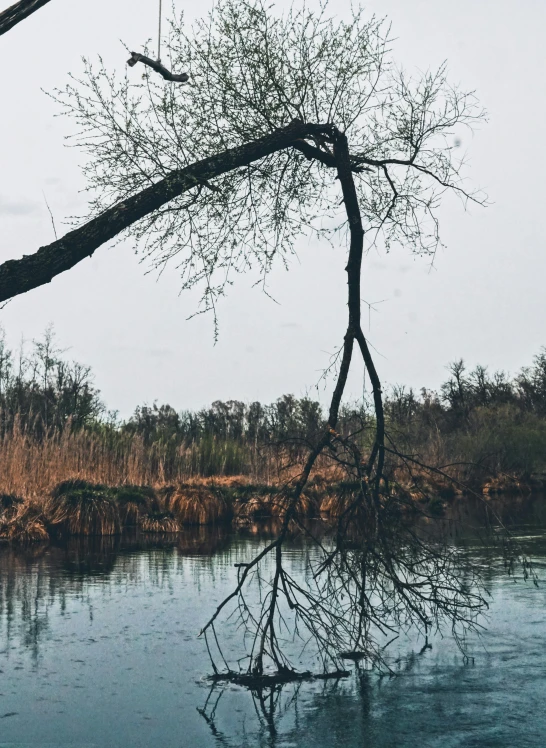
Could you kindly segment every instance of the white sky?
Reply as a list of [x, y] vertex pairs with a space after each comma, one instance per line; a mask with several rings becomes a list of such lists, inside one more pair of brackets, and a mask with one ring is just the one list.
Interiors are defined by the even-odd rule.
[[[543, 136], [546, 117], [544, 46], [545, 0], [370, 0], [367, 9], [392, 20], [396, 59], [409, 70], [434, 68], [447, 58], [452, 81], [476, 92], [491, 117], [463, 147], [469, 152], [471, 182], [486, 189], [494, 205], [465, 213], [456, 200], [449, 200], [442, 212], [442, 237], [448, 248], [438, 253], [433, 270], [426, 259], [415, 259], [402, 249], [385, 256], [370, 253], [364, 263], [363, 286], [366, 301], [383, 301], [371, 315], [370, 340], [377, 349], [376, 362], [383, 382], [436, 388], [445, 377], [445, 364], [458, 357], [514, 372], [546, 343], [546, 231], [543, 181], [546, 164]], [[211, 318], [185, 319], [196, 309], [196, 296], [180, 293], [174, 266], [157, 281], [138, 261], [130, 244], [96, 250], [94, 257], [55, 279], [51, 284], [14, 299], [0, 313], [11, 344], [39, 336], [48, 322], [53, 322], [60, 341], [78, 361], [91, 365], [108, 406], [128, 416], [136, 404], [157, 399], [179, 409], [200, 407], [216, 399], [272, 400], [284, 393], [312, 393], [330, 354], [342, 340], [346, 322], [344, 254], [313, 242], [303, 242], [289, 273], [279, 270], [272, 275], [269, 288], [278, 305], [243, 278], [220, 306], [220, 341], [213, 345]], [[119, 40], [138, 50], [157, 29], [157, 0], [55, 0], [0, 38], [0, 261], [31, 253], [54, 239], [44, 193], [62, 234], [62, 218], [85, 211], [78, 152], [64, 147], [63, 136], [71, 132], [72, 122], [52, 115], [58, 110], [42, 91], [64, 86], [69, 72], [77, 75], [82, 70], [81, 55], [94, 58], [100, 53], [109, 67], [122, 69], [127, 55]], [[190, 18], [208, 9], [208, 3], [176, 0]], [[363, 384], [361, 368], [350, 380], [350, 396], [359, 396]], [[349, 5], [345, 0], [334, 5], [340, 12]]]

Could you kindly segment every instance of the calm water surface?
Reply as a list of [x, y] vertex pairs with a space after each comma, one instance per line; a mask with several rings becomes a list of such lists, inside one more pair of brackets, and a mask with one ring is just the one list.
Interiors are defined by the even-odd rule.
[[[506, 575], [498, 548], [486, 548], [476, 539], [481, 523], [478, 513], [462, 505], [453, 532], [454, 542], [465, 542], [484, 567], [492, 595], [487, 629], [480, 638], [473, 636], [468, 643], [469, 661], [464, 659], [449, 637], [432, 639], [432, 649], [422, 650], [423, 642], [407, 638], [397, 644], [397, 678], [356, 672], [345, 681], [287, 686], [262, 704], [246, 690], [233, 686], [211, 687], [204, 676], [211, 670], [202, 642], [195, 638], [200, 626], [233, 583], [235, 562], [245, 560], [263, 542], [249, 534], [227, 535], [204, 529], [185, 534], [175, 543], [108, 539], [106, 543], [76, 542], [64, 547], [47, 546], [25, 551], [0, 546], [0, 747], [31, 746], [125, 748], [156, 746], [163, 748], [238, 746], [314, 747], [432, 746], [546, 746], [546, 518], [543, 499], [536, 497], [502, 509], [518, 521], [517, 532], [542, 581], [539, 586]], [[301, 548], [295, 545], [290, 560], [295, 570], [301, 562]], [[237, 643], [236, 632], [231, 633], [233, 648]]]

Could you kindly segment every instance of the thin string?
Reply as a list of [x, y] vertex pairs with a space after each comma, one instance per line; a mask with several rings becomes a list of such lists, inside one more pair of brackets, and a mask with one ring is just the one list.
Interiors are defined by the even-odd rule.
[[161, 38], [161, 33], [162, 11], [162, 0], [159, 0], [159, 11], [158, 34], [158, 51], [157, 60], [159, 64], [161, 60], [160, 58]]

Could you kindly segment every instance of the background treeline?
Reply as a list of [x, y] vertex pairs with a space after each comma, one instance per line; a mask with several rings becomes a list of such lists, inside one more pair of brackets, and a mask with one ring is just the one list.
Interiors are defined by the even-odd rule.
[[467, 481], [481, 482], [483, 478], [509, 473], [525, 480], [535, 474], [542, 474], [546, 469], [546, 348], [533, 357], [532, 365], [522, 368], [514, 378], [501, 371], [490, 373], [486, 367], [479, 365], [469, 372], [462, 359], [448, 365], [449, 376], [438, 392], [422, 389], [418, 397], [413, 390], [401, 386], [392, 388], [386, 400], [386, 417], [391, 437], [401, 451], [417, 454], [426, 463], [436, 465], [450, 465], [460, 477]]
[[[217, 401], [198, 411], [177, 411], [169, 405], [145, 405], [137, 407], [132, 417], [123, 422], [103, 404], [89, 367], [70, 361], [66, 353], [57, 346], [52, 328], [48, 328], [42, 338], [14, 352], [8, 349], [4, 334], [0, 332], [0, 490], [31, 493], [73, 474], [100, 482], [151, 484], [189, 480], [194, 477], [242, 475], [268, 482], [277, 480], [287, 464], [296, 462], [325, 426], [325, 416], [319, 403], [308, 397], [283, 396], [271, 404]], [[392, 387], [385, 396], [387, 435], [399, 451], [427, 464], [452, 466], [447, 469], [462, 479], [479, 482], [506, 472], [523, 477], [546, 470], [546, 348], [514, 377], [479, 366], [468, 372], [462, 360], [449, 365], [447, 380], [437, 392], [423, 389], [418, 393], [403, 386]], [[368, 402], [344, 406], [339, 428], [342, 433], [357, 433], [365, 451], [375, 422]]]

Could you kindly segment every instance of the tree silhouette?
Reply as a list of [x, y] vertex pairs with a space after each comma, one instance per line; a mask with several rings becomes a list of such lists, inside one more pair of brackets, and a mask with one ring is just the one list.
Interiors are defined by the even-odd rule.
[[[282, 521], [277, 537], [239, 570], [238, 584], [202, 628], [221, 647], [215, 627], [232, 603], [250, 635], [246, 677], [267, 678], [269, 666], [280, 680], [296, 676], [280, 635], [285, 630], [315, 643], [324, 668], [339, 669], [342, 654], [381, 663], [384, 637], [414, 623], [425, 632], [447, 621], [456, 633], [473, 623], [484, 602], [478, 577], [459, 553], [406, 521], [413, 504], [398, 484], [393, 466], [412, 470], [412, 456], [399, 454], [385, 427], [381, 383], [361, 323], [361, 276], [364, 253], [371, 245], [386, 249], [398, 243], [415, 253], [433, 254], [440, 243], [438, 208], [446, 191], [483, 204], [484, 197], [465, 188], [463, 165], [452, 144], [458, 131], [484, 118], [474, 96], [448, 84], [445, 66], [414, 78], [393, 63], [389, 26], [356, 10], [347, 22], [328, 17], [326, 5], [315, 11], [294, 7], [281, 16], [260, 0], [222, 0], [208, 17], [188, 30], [179, 19], [172, 19], [167, 49], [172, 69], [188, 71], [189, 85], [163, 81], [145, 66], [143, 79], [121, 78], [86, 61], [84, 74], [54, 95], [79, 128], [73, 142], [89, 154], [84, 169], [91, 194], [90, 215], [80, 226], [34, 254], [0, 264], [0, 301], [35, 288], [77, 264], [107, 241], [130, 237], [156, 268], [175, 262], [183, 289], [201, 288], [201, 311], [215, 312], [216, 300], [228, 290], [236, 273], [257, 272], [262, 282], [276, 262], [288, 262], [299, 236], [312, 234], [346, 246], [339, 258], [346, 264], [348, 320], [332, 370], [335, 381], [326, 424], [311, 444], [298, 476], [286, 484], [281, 495]], [[326, 541], [298, 519], [298, 506], [319, 456], [347, 472], [347, 490], [334, 534]], [[362, 361], [372, 386], [375, 415], [370, 450], [364, 451], [354, 433], [344, 437], [336, 428], [349, 371], [356, 357]], [[314, 543], [305, 584], [290, 574], [284, 552], [286, 539], [296, 527]], [[261, 598], [257, 609], [247, 603], [246, 588], [252, 582], [260, 584]]]

